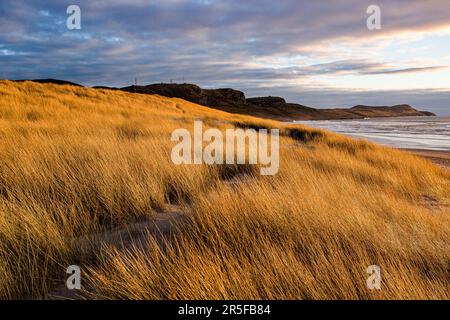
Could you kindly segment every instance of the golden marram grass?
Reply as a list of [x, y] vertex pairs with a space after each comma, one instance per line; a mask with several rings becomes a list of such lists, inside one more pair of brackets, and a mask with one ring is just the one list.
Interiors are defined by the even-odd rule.
[[[0, 298], [47, 298], [64, 279], [67, 266], [76, 262], [83, 266], [84, 297], [114, 299], [449, 299], [450, 239], [450, 173], [427, 161], [399, 151], [300, 126], [291, 126], [279, 122], [229, 114], [175, 99], [77, 87], [0, 81]], [[190, 128], [195, 119], [202, 119], [205, 125], [223, 130], [234, 126], [276, 128], [281, 130], [280, 173], [273, 177], [262, 177], [254, 167], [199, 166], [174, 166], [170, 160], [172, 130], [182, 127]], [[81, 261], [75, 239], [148, 220], [171, 210], [176, 205], [181, 217], [170, 237], [162, 237], [149, 232], [144, 238], [145, 244], [121, 250], [112, 245], [93, 248]], [[368, 265], [380, 265], [383, 274], [382, 290], [370, 291], [366, 287]]]

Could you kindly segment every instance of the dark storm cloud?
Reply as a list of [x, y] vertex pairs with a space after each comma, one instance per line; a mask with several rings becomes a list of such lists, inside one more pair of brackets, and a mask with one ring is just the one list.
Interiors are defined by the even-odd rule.
[[[142, 82], [156, 82], [182, 79], [208, 86], [228, 85], [241, 88], [243, 81], [258, 87], [265, 82], [292, 80], [308, 76], [327, 74], [383, 74], [425, 71], [440, 67], [435, 65], [412, 68], [401, 68], [363, 60], [341, 61], [312, 65], [277, 68], [271, 65], [255, 67], [247, 64], [256, 58], [292, 55], [312, 56], [318, 53], [310, 48], [319, 43], [341, 39], [351, 41], [376, 36], [366, 29], [366, 8], [374, 1], [362, 0], [325, 1], [293, 0], [229, 0], [225, 1], [209, 0], [172, 0], [150, 1], [136, 0], [120, 1], [116, 0], [42, 1], [3, 1], [0, 5], [0, 78], [38, 78], [47, 77], [60, 78], [88, 85], [100, 84], [121, 86], [129, 84], [136, 76]], [[446, 0], [377, 0], [383, 11], [383, 30], [375, 35], [389, 34], [404, 31], [419, 31], [450, 24], [450, 8]], [[79, 4], [82, 14], [82, 30], [69, 31], [66, 27], [66, 7], [71, 4]]]

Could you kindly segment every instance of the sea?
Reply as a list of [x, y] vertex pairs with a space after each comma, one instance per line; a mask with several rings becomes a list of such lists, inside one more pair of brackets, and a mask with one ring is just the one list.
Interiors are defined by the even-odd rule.
[[450, 151], [450, 117], [400, 117], [396, 118], [372, 118], [353, 120], [328, 120], [306, 121], [295, 121], [296, 124], [302, 124], [331, 131], [358, 139], [362, 139], [397, 148], [411, 149], [440, 150]]

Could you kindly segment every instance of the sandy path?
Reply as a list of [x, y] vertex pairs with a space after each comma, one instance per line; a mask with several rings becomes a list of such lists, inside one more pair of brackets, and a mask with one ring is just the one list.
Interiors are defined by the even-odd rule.
[[[180, 207], [172, 206], [167, 211], [154, 214], [151, 218], [121, 227], [95, 234], [73, 239], [73, 243], [77, 251], [77, 261], [73, 262], [82, 269], [84, 264], [100, 264], [107, 259], [107, 253], [105, 249], [109, 247], [113, 247], [120, 251], [135, 249], [145, 249], [147, 243], [146, 238], [151, 234], [157, 240], [162, 248], [166, 240], [171, 238], [182, 219], [182, 212]], [[83, 299], [81, 294], [75, 290], [68, 290], [65, 283], [66, 279], [61, 280], [55, 280], [53, 288], [46, 298], [49, 299]], [[90, 289], [88, 284], [82, 282], [84, 290]]]

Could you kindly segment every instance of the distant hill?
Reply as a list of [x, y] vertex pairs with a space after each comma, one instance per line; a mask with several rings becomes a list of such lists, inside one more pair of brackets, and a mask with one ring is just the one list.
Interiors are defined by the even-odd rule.
[[195, 103], [228, 112], [233, 113], [244, 114], [266, 118], [281, 120], [315, 120], [338, 119], [354, 119], [384, 117], [417, 116], [434, 116], [432, 112], [419, 111], [408, 105], [386, 106], [381, 107], [375, 106], [365, 106], [359, 105], [349, 109], [335, 108], [337, 109], [319, 109], [313, 108], [299, 104], [287, 103], [284, 98], [270, 96], [266, 97], [246, 98], [244, 93], [240, 91], [228, 88], [224, 89], [203, 89], [196, 85], [192, 84], [153, 84], [145, 86], [131, 86], [120, 89], [128, 92], [146, 94], [155, 94], [167, 97], [173, 97], [180, 98]]
[[[317, 120], [340, 119], [354, 119], [387, 117], [418, 116], [435, 116], [435, 114], [425, 111], [420, 111], [406, 104], [391, 106], [368, 106], [360, 105], [350, 108], [319, 109], [297, 104], [286, 102], [284, 98], [271, 96], [265, 97], [246, 98], [243, 92], [229, 88], [215, 89], [204, 89], [194, 84], [189, 84], [162, 83], [143, 86], [130, 86], [122, 88], [115, 88], [103, 86], [97, 86], [92, 88], [101, 89], [121, 90], [132, 93], [147, 94], [154, 94], [166, 97], [175, 98], [180, 98], [194, 103], [232, 113], [250, 115], [265, 118], [285, 121], [294, 120]], [[29, 80], [34, 82], [67, 85], [82, 86], [68, 81], [51, 79], [40, 79], [36, 80]]]
[[332, 109], [319, 109], [321, 112], [319, 119], [358, 119], [369, 118], [392, 117], [422, 116], [436, 116], [434, 113], [426, 111], [420, 111], [406, 104], [390, 106], [366, 106], [360, 105], [353, 107], [349, 109], [340, 108]]

